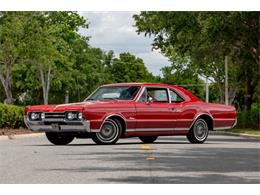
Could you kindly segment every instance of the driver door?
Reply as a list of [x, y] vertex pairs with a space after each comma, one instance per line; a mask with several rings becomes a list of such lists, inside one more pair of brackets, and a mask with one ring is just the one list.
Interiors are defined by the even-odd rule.
[[173, 130], [176, 124], [177, 117], [178, 117], [176, 113], [174, 113], [172, 105], [170, 104], [168, 90], [167, 88], [153, 87], [145, 87], [145, 88], [142, 94], [139, 99], [136, 103], [136, 131], [164, 131], [173, 132]]

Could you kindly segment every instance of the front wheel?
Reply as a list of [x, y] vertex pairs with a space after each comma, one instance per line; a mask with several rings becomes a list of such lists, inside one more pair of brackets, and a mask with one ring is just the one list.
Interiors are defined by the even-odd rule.
[[45, 133], [47, 138], [52, 144], [57, 145], [66, 145], [73, 141], [74, 137], [75, 136], [69, 135], [67, 135], [63, 133], [51, 132], [47, 132]]
[[138, 138], [144, 143], [152, 143], [159, 137], [157, 136], [142, 136]]
[[208, 126], [205, 120], [204, 120], [200, 118], [199, 119], [198, 118], [192, 127], [187, 135], [187, 139], [191, 142], [189, 143], [204, 143], [206, 140], [208, 135], [209, 129], [208, 131]]
[[114, 119], [109, 119], [105, 121], [102, 126], [100, 132], [93, 134], [92, 140], [97, 144], [115, 144], [118, 140], [120, 137], [122, 132], [122, 128], [121, 124], [118, 120]]

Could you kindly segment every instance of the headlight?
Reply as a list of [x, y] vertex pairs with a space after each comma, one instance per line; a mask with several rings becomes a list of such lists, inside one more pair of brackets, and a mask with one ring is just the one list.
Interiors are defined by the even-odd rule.
[[32, 112], [30, 115], [31, 120], [38, 120], [40, 116], [40, 113], [38, 113]]
[[72, 120], [76, 118], [76, 114], [71, 112], [68, 112], [67, 114], [67, 118], [68, 120]]
[[71, 111], [73, 112], [67, 112], [66, 117], [68, 120], [82, 120], [83, 116], [81, 112], [75, 112]]
[[79, 113], [78, 114], [78, 119], [82, 120], [83, 116], [81, 112]]
[[41, 119], [45, 119], [45, 113], [41, 113], [40, 117], [41, 115]]

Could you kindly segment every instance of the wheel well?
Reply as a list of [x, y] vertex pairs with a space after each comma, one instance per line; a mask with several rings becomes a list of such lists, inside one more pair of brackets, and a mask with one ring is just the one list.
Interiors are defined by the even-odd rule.
[[208, 126], [209, 130], [213, 130], [213, 122], [212, 118], [208, 115], [204, 114], [200, 116], [199, 117], [199, 118], [204, 119], [206, 122]]
[[125, 121], [122, 117], [118, 116], [112, 116], [107, 119], [115, 119], [119, 121], [122, 126], [122, 135], [124, 135], [126, 129], [126, 125]]

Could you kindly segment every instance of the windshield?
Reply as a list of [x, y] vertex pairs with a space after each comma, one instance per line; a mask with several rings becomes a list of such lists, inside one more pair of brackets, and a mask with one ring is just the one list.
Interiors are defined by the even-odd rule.
[[88, 97], [85, 101], [96, 100], [109, 100], [113, 99], [120, 100], [130, 100], [134, 99], [140, 88], [139, 86], [105, 86], [107, 87], [102, 87], [98, 89], [95, 93]]

